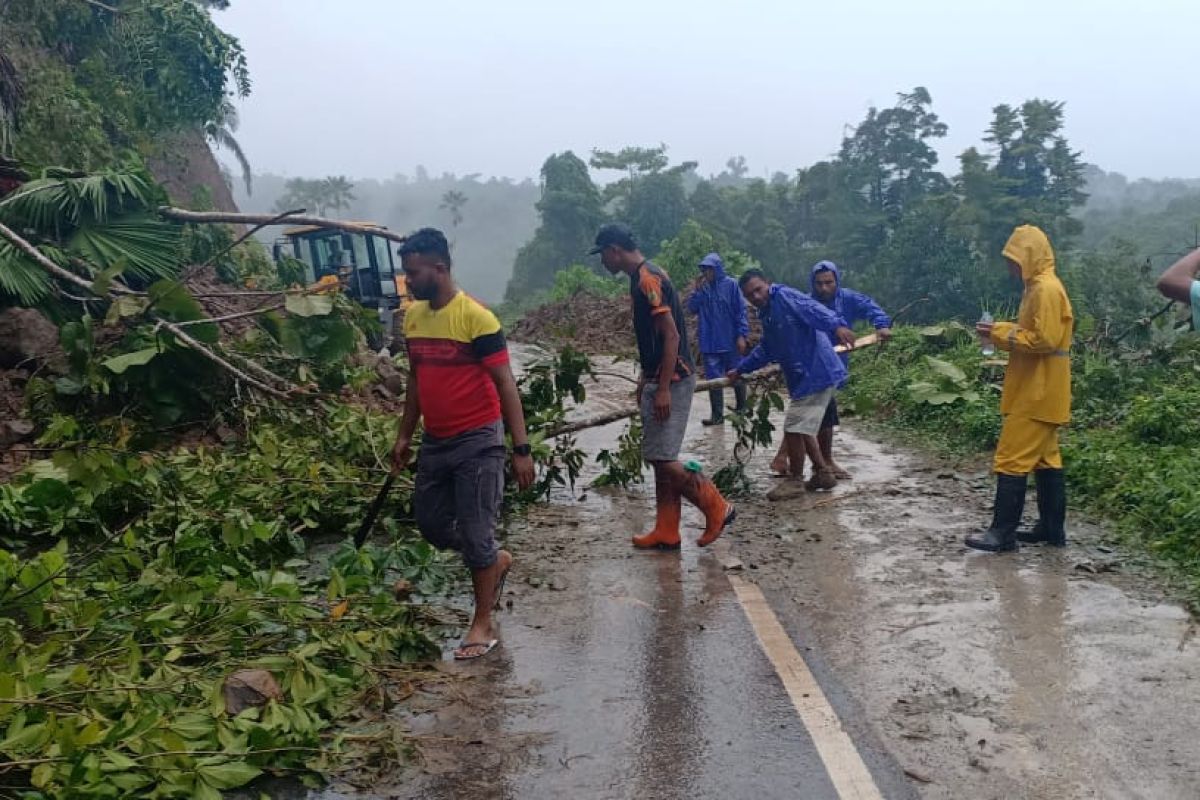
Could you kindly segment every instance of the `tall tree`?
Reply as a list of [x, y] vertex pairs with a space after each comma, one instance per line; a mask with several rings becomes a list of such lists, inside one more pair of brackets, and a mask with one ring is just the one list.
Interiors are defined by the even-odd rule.
[[600, 192], [592, 181], [586, 164], [570, 151], [548, 157], [541, 170], [542, 196], [536, 205], [541, 221], [533, 237], [517, 254], [512, 275], [506, 291], [506, 299], [519, 302], [537, 291], [552, 286], [556, 272], [580, 261], [585, 255], [599, 226], [605, 218]]
[[447, 190], [442, 196], [439, 208], [448, 212], [450, 216], [452, 228], [457, 229], [464, 219], [462, 210], [468, 201], [467, 197], [463, 192], [456, 190]]
[[958, 189], [963, 198], [963, 219], [975, 228], [976, 236], [985, 252], [996, 254], [1013, 226], [1026, 223], [1041, 226], [1059, 249], [1065, 248], [1082, 229], [1082, 224], [1072, 212], [1086, 201], [1084, 170], [1081, 153], [1072, 150], [1062, 132], [1064, 103], [1033, 98], [1017, 109], [1007, 105], [998, 105], [984, 139], [992, 147], [993, 153], [983, 154], [973, 147], [962, 153]]

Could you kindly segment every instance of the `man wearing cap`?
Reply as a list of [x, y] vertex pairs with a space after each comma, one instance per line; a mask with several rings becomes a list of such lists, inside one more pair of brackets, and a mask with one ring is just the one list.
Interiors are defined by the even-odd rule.
[[[699, 274], [693, 285], [693, 292], [688, 301], [688, 309], [698, 317], [698, 337], [704, 365], [705, 377], [710, 379], [723, 378], [727, 371], [735, 367], [740, 356], [747, 352], [747, 338], [749, 331], [745, 302], [735, 280], [726, 274], [722, 258], [715, 252], [705, 256], [699, 263]], [[722, 388], [709, 390], [711, 417], [701, 422], [708, 427], [724, 423], [724, 394]], [[736, 409], [740, 413], [745, 410], [747, 391], [744, 381], [734, 385]]]
[[686, 498], [705, 514], [705, 530], [697, 543], [702, 547], [712, 544], [736, 517], [735, 507], [724, 499], [712, 481], [698, 471], [685, 468], [678, 458], [689, 416], [696, 380], [678, 295], [666, 274], [642, 255], [628, 226], [612, 224], [600, 228], [590, 254], [599, 254], [603, 265], [612, 274], [624, 273], [629, 276], [633, 318], [641, 368], [637, 392], [643, 428], [642, 454], [655, 473], [656, 523], [652, 531], [633, 537], [634, 547], [674, 550], [681, 548], [680, 522], [682, 498]]
[[[815, 264], [810, 271], [810, 288], [812, 297], [837, 314], [852, 328], [858, 322], [865, 321], [873, 326], [881, 343], [890, 340], [892, 320], [870, 296], [842, 286], [840, 271], [835, 262], [824, 260]], [[850, 479], [851, 475], [834, 461], [832, 451], [834, 429], [839, 423], [836, 394], [822, 422], [818, 440], [822, 454], [837, 478], [841, 480]], [[790, 472], [787, 451], [784, 443], [772, 463], [772, 467], [776, 472], [786, 474]], [[845, 351], [840, 358], [849, 370], [850, 355]]]

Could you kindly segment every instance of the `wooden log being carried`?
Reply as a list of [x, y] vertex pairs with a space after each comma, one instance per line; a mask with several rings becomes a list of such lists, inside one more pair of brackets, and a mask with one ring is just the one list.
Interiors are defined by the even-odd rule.
[[[639, 414], [639, 408], [634, 406], [605, 412], [562, 424], [546, 433], [547, 438], [573, 433], [586, 429], [604, 425]], [[726, 377], [697, 382], [695, 389], [696, 393], [705, 392], [709, 390], [730, 387], [731, 381]], [[775, 375], [780, 371], [778, 365], [771, 365], [743, 378], [749, 381], [760, 381]], [[879, 344], [878, 335], [873, 333], [857, 339], [853, 349], [857, 350]], [[838, 345], [833, 348], [839, 354], [850, 350], [844, 345]]]

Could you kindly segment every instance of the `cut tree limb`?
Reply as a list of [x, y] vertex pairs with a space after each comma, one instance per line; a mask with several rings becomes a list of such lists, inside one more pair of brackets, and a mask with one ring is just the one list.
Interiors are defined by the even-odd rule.
[[[291, 393], [302, 393], [300, 389], [285, 379], [255, 365], [259, 374], [267, 373], [279, 385], [288, 387], [288, 392], [283, 392], [252, 377], [194, 338], [177, 324], [152, 314], [157, 327], [168, 330], [183, 344], [250, 385], [278, 398], [287, 399]], [[89, 293], [110, 301], [115, 299], [110, 292], [98, 292], [93, 283], [57, 265], [33, 245], [4, 224], [0, 222], [0, 235], [53, 276], [86, 289]]]
[[[636, 415], [640, 410], [635, 406], [601, 413], [577, 420], [565, 423], [552, 429], [545, 434], [545, 439], [577, 432], [581, 430], [604, 425]], [[709, 390], [729, 387], [733, 383], [726, 377], [700, 381], [695, 386], [695, 393], [705, 392]], [[757, 382], [773, 376], [779, 373], [779, 365], [772, 365], [742, 378], [748, 381]], [[854, 351], [878, 344], [878, 338], [875, 333], [856, 339]], [[843, 345], [838, 345], [833, 348], [838, 353], [847, 352], [849, 348]]]
[[307, 225], [344, 231], [350, 233], [370, 234], [399, 243], [406, 241], [407, 237], [378, 226], [328, 219], [319, 216], [255, 214], [224, 212], [198, 212], [166, 206], [157, 209], [161, 217], [179, 222], [197, 224], [236, 224], [264, 226], [285, 224], [302, 226]]

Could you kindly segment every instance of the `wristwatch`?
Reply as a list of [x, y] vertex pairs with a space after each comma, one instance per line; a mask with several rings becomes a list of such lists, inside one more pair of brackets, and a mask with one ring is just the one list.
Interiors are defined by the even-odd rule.
[[517, 445], [513, 445], [512, 451], [514, 455], [523, 456], [528, 456], [532, 454], [531, 445], [528, 443]]

